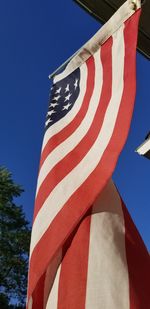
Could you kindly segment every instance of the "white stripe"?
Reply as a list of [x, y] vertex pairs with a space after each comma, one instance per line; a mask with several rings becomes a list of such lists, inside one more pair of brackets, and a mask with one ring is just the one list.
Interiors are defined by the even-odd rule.
[[70, 152], [75, 148], [86, 134], [88, 131], [92, 123], [98, 107], [99, 105], [100, 96], [102, 87], [103, 80], [102, 71], [102, 66], [100, 58], [100, 51], [99, 51], [94, 55], [95, 69], [95, 79], [93, 93], [90, 102], [89, 107], [84, 119], [83, 120], [78, 128], [63, 142], [51, 152], [44, 162], [41, 168], [38, 179], [37, 188], [37, 192], [43, 181], [54, 166], [60, 161]]
[[[57, 298], [57, 293], [54, 292], [57, 290], [57, 280], [59, 272], [59, 268], [62, 260], [62, 247], [57, 253], [55, 257], [52, 260], [48, 266], [46, 270], [45, 280], [44, 285], [44, 308], [45, 308], [48, 301], [48, 299], [52, 289], [53, 289], [52, 294], [52, 296], [51, 301], [49, 298], [49, 302], [52, 302], [52, 299], [55, 293], [55, 298]], [[55, 285], [54, 286], [55, 279], [56, 281]]]
[[66, 114], [66, 116], [62, 118], [48, 129], [45, 133], [43, 141], [42, 149], [44, 149], [48, 141], [51, 137], [59, 132], [65, 127], [72, 121], [79, 111], [81, 107], [86, 90], [87, 78], [87, 67], [85, 63], [80, 69], [81, 78], [80, 79], [80, 92], [78, 97], [74, 105], [70, 111], [70, 112]]
[[141, 155], [143, 155], [147, 153], [150, 149], [150, 138], [148, 139], [139, 147], [138, 147], [136, 151]]
[[54, 282], [54, 283], [52, 288], [47, 302], [46, 309], [57, 309], [58, 297], [58, 293], [59, 279], [60, 277], [61, 263], [57, 271], [57, 272]]
[[32, 309], [33, 304], [33, 300], [31, 296], [28, 303], [28, 309]]
[[123, 90], [124, 82], [124, 48], [123, 25], [118, 31], [113, 38], [112, 57], [112, 96], [104, 118], [103, 124], [99, 135], [97, 139], [90, 150], [79, 164], [56, 186], [47, 199], [40, 210], [34, 222], [32, 230], [32, 234], [30, 251], [30, 255], [32, 255], [32, 252], [38, 242], [62, 207], [76, 190], [77, 190], [97, 166], [110, 140], [113, 133], [114, 128], [120, 105]]
[[86, 292], [86, 302], [85, 309], [90, 309], [92, 308], [97, 309], [101, 308], [102, 309], [130, 309], [129, 298], [129, 283], [127, 262], [126, 258], [125, 239], [125, 231], [124, 218], [122, 210], [121, 201], [115, 187], [112, 182], [109, 182], [95, 203], [92, 211], [90, 231], [90, 239], [88, 263], [87, 285]]

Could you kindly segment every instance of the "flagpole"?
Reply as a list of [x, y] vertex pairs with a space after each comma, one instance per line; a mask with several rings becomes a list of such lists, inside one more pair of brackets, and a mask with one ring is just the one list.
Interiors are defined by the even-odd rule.
[[[81, 47], [79, 48], [81, 49], [79, 49], [71, 56], [61, 65], [47, 77], [50, 79], [53, 78], [62, 68], [63, 70], [63, 67], [69, 63], [72, 58], [82, 51], [82, 50], [85, 46], [85, 44]], [[131, 4], [133, 5], [133, 10], [136, 11], [138, 5], [137, 4], [137, 0], [131, 0]], [[141, 4], [142, 6], [145, 2], [145, 0], [141, 0]]]

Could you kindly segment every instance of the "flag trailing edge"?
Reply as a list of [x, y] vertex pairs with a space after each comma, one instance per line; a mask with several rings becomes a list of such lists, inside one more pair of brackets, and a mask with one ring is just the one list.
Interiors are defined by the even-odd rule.
[[[102, 190], [113, 173], [117, 160], [126, 140], [132, 115], [135, 95], [135, 60], [136, 48], [140, 2], [137, 1], [137, 12], [135, 12], [132, 1], [127, 1], [99, 31], [70, 62], [62, 73], [54, 77], [52, 95], [46, 120], [45, 129], [36, 194], [34, 215], [30, 251], [30, 261], [27, 309], [44, 308], [58, 267], [62, 258], [62, 246], [91, 206], [98, 195]], [[48, 275], [49, 281], [49, 286], [46, 285]], [[49, 250], [46, 249], [49, 244]]]

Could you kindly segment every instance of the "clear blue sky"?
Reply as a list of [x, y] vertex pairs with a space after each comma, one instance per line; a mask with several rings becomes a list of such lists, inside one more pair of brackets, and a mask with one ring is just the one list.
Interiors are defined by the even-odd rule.
[[[29, 220], [32, 220], [33, 209], [36, 184], [45, 117], [48, 104], [48, 98], [50, 83], [47, 76], [90, 38], [99, 28], [99, 23], [86, 13], [71, 0], [52, 1], [28, 0], [2, 0], [0, 3], [0, 38], [1, 42], [0, 55], [0, 102], [1, 106], [0, 121], [0, 138], [1, 142], [0, 159], [0, 164], [5, 166], [13, 173], [13, 177], [16, 182], [23, 185], [25, 192], [17, 203], [22, 204]], [[145, 136], [150, 129], [150, 88], [149, 83], [150, 77], [150, 62], [137, 52], [137, 92], [135, 109], [130, 132], [127, 143], [121, 155], [114, 175], [114, 179], [127, 206], [149, 250], [150, 250], [150, 227], [149, 223], [150, 217], [150, 161], [137, 155], [134, 151], [137, 146], [142, 142]]]

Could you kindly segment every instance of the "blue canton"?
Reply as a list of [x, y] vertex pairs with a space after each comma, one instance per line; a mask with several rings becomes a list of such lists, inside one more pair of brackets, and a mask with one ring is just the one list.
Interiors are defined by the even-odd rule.
[[80, 89], [79, 85], [80, 83], [80, 70], [79, 68], [62, 80], [54, 84], [53, 85], [51, 89], [51, 95], [50, 95], [48, 111], [46, 118], [45, 127], [46, 130], [55, 123], [62, 118], [71, 110], [75, 103], [78, 97]]

